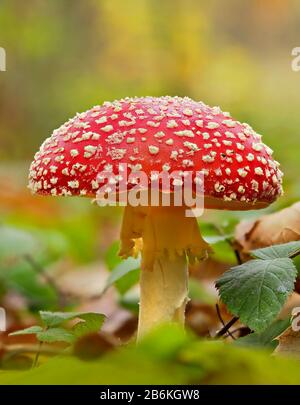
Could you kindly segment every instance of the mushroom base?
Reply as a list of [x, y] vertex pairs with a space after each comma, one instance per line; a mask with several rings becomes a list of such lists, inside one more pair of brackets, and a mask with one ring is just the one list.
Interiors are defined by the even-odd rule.
[[183, 326], [185, 318], [185, 308], [188, 301], [188, 265], [186, 255], [177, 255], [171, 259], [166, 254], [154, 261], [153, 266], [151, 270], [142, 270], [140, 280], [140, 304], [138, 328], [138, 333], [137, 338], [139, 339], [156, 326], [162, 323], [166, 323], [175, 322]]
[[203, 240], [195, 217], [185, 217], [186, 207], [134, 207], [126, 206], [124, 214], [121, 235], [121, 244], [120, 255], [124, 258], [131, 256], [137, 256], [140, 251], [142, 257], [140, 287], [141, 294], [138, 333], [139, 338], [160, 323], [173, 322], [184, 324], [184, 317], [185, 307], [188, 300], [188, 262], [193, 263], [198, 260], [206, 258], [211, 247]]

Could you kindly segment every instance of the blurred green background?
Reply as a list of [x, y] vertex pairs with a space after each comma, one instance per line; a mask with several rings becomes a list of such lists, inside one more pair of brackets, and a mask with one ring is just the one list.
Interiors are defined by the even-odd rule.
[[[104, 101], [130, 96], [173, 95], [188, 96], [211, 105], [218, 105], [238, 120], [248, 122], [275, 151], [274, 156], [283, 165], [285, 196], [268, 210], [284, 207], [299, 199], [300, 132], [300, 74], [291, 70], [292, 49], [300, 45], [300, 2], [296, 0], [213, 0], [209, 1], [199, 0], [0, 0], [0, 46], [6, 50], [7, 70], [0, 74], [0, 303], [7, 311], [9, 329], [15, 330], [37, 322], [36, 313], [39, 309], [67, 310], [74, 308], [104, 312], [111, 320], [105, 330], [125, 340], [132, 336], [136, 325], [137, 291], [131, 288], [138, 280], [137, 262], [131, 262], [121, 269], [116, 255], [121, 209], [92, 206], [87, 199], [31, 196], [26, 187], [29, 164], [44, 139], [70, 117]], [[202, 337], [219, 322], [215, 313], [216, 296], [213, 292], [214, 273], [207, 282], [207, 290], [193, 278], [191, 285], [192, 305], [196, 301], [197, 324], [190, 317], [187, 322]], [[213, 240], [215, 231], [211, 221], [223, 225], [230, 235], [238, 218], [262, 213], [222, 213], [213, 211], [205, 214], [203, 229]], [[223, 240], [215, 244], [214, 268], [220, 274], [236, 261], [233, 253]], [[129, 274], [117, 283], [115, 292], [98, 297], [112, 269]], [[100, 300], [92, 300], [95, 293]]]

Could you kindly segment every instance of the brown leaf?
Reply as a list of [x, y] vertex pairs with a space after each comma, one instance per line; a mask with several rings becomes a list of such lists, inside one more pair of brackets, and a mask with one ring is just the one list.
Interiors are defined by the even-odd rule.
[[294, 310], [296, 308], [300, 307], [300, 296], [298, 293], [294, 292], [288, 297], [288, 298], [278, 317], [280, 319], [284, 319], [289, 318], [291, 317]]
[[295, 331], [290, 327], [285, 331], [279, 337], [278, 336], [279, 344], [275, 350], [274, 354], [278, 354], [286, 356], [293, 358], [296, 358], [300, 360], [300, 331]]
[[298, 359], [300, 360], [300, 307], [293, 307], [292, 313], [293, 319], [292, 317], [292, 322], [291, 326], [282, 333], [277, 339], [279, 343], [273, 354], [278, 354]]
[[84, 360], [93, 360], [96, 358], [100, 357], [107, 352], [115, 348], [119, 343], [111, 336], [102, 332], [98, 332], [100, 333], [95, 333], [87, 335], [81, 338], [75, 343], [73, 351], [74, 355]]
[[235, 238], [237, 247], [245, 256], [251, 250], [276, 244], [285, 243], [292, 241], [300, 240], [300, 201], [278, 212], [263, 216], [255, 221], [243, 221], [236, 227]]

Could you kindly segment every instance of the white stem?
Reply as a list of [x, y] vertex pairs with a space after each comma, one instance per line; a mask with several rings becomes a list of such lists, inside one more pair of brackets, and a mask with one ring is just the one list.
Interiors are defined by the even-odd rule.
[[162, 257], [155, 260], [152, 269], [146, 269], [141, 272], [140, 287], [140, 308], [138, 330], [138, 340], [154, 327], [162, 323], [176, 322], [178, 324], [184, 325], [184, 319], [185, 307], [188, 300], [188, 269], [186, 255], [177, 255], [170, 259], [167, 254]]
[[121, 244], [120, 255], [125, 258], [136, 255], [140, 249], [142, 254], [140, 288], [141, 292], [140, 303], [140, 312], [138, 330], [138, 339], [156, 326], [162, 323], [174, 322], [184, 325], [185, 307], [188, 300], [188, 270], [187, 259], [191, 263], [205, 258], [210, 250], [209, 245], [202, 239], [195, 217], [185, 217], [185, 207], [166, 207], [126, 207], [124, 215], [121, 233]]

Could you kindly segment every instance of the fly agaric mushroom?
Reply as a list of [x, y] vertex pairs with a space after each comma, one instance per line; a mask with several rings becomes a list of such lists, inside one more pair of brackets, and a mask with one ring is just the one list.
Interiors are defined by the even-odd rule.
[[[130, 172], [141, 170], [150, 177], [152, 171], [167, 172], [188, 170], [195, 174], [198, 170], [204, 174], [204, 207], [213, 209], [244, 210], [264, 208], [274, 201], [282, 192], [281, 181], [282, 174], [272, 156], [272, 150], [261, 142], [261, 138], [249, 125], [236, 121], [217, 107], [210, 107], [201, 102], [197, 102], [185, 97], [128, 98], [117, 101], [104, 103], [76, 116], [54, 131], [51, 137], [44, 142], [31, 165], [29, 177], [29, 186], [33, 193], [56, 196], [85, 196], [94, 198], [101, 185], [98, 176], [99, 172], [106, 171], [111, 172], [115, 185], [120, 181], [119, 164], [127, 164]], [[152, 206], [143, 207], [126, 206], [122, 225], [120, 255], [124, 258], [137, 254], [140, 248], [142, 257], [140, 286], [141, 292], [138, 337], [159, 323], [176, 321], [183, 324], [188, 292], [188, 261], [200, 260], [206, 257], [209, 247], [200, 234], [196, 219], [185, 215], [186, 206]]]

